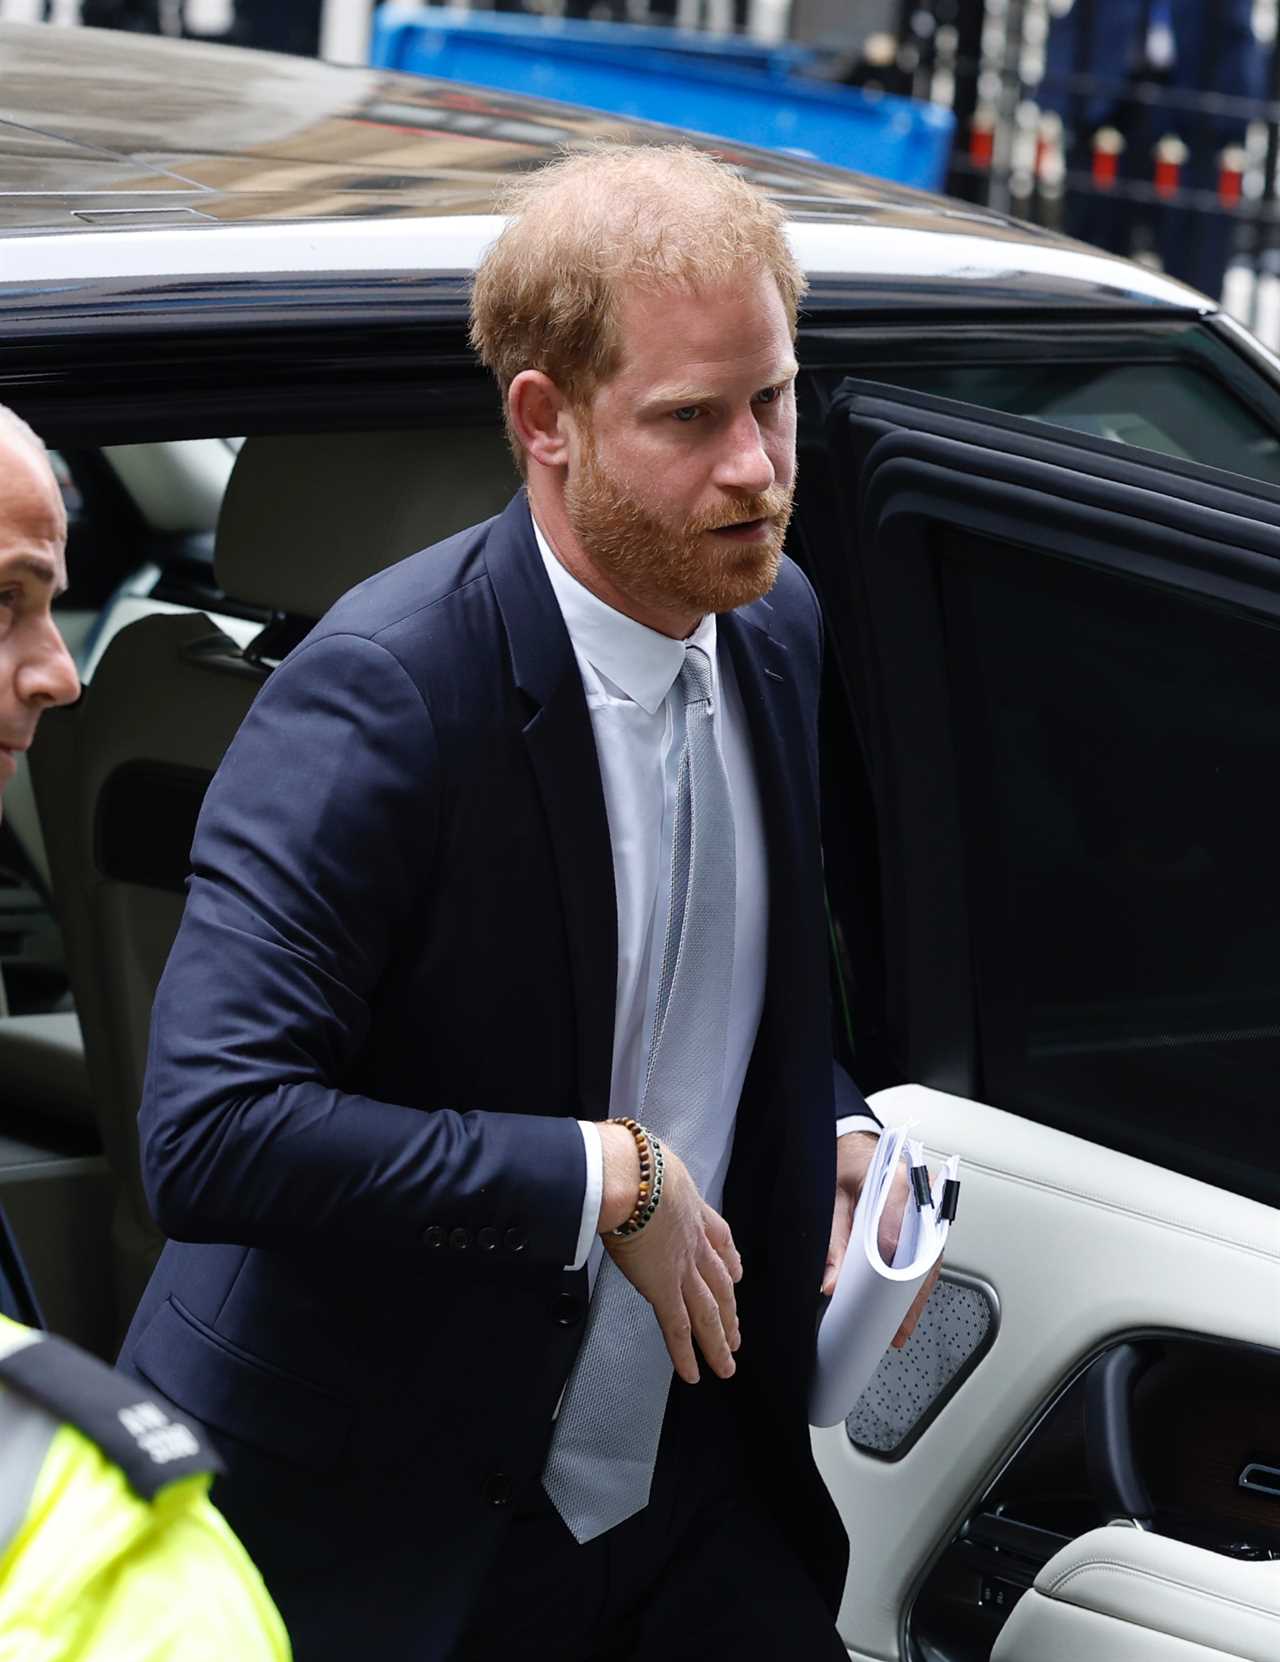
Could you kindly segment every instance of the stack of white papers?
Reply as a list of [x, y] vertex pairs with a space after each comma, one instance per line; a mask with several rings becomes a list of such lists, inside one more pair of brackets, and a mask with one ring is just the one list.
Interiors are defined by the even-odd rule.
[[899, 1126], [882, 1132], [854, 1216], [849, 1244], [833, 1294], [818, 1326], [816, 1363], [810, 1399], [809, 1421], [815, 1428], [838, 1425], [853, 1409], [878, 1366], [928, 1274], [943, 1252], [949, 1231], [949, 1218], [942, 1215], [945, 1185], [957, 1183], [958, 1157], [947, 1158], [935, 1176], [930, 1191], [932, 1204], [920, 1205], [910, 1193], [892, 1263], [884, 1261], [878, 1245], [879, 1226], [899, 1160], [904, 1151], [911, 1167], [925, 1167], [923, 1146]]

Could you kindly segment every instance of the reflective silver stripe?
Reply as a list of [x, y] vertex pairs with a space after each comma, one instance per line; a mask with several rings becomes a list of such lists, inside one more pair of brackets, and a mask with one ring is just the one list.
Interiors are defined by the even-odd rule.
[[0, 1318], [0, 1358], [7, 1357], [43, 1341], [44, 1335], [41, 1331], [23, 1327], [5, 1318]]
[[43, 1408], [0, 1382], [0, 1555], [6, 1550], [27, 1514], [37, 1479], [59, 1427], [57, 1421]]

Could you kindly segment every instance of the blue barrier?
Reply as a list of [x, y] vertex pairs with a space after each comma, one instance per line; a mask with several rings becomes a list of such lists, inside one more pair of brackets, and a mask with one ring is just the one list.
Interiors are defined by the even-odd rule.
[[415, 39], [422, 27], [463, 27], [476, 39], [498, 38], [527, 43], [534, 50], [567, 50], [615, 57], [633, 52], [658, 53], [741, 68], [781, 77], [816, 61], [822, 54], [814, 47], [796, 43], [765, 44], [740, 36], [718, 36], [699, 31], [667, 27], [597, 23], [528, 14], [475, 11], [387, 0], [375, 13], [371, 63], [377, 67], [412, 70], [404, 55], [412, 53]]
[[940, 107], [799, 78], [796, 72], [815, 56], [810, 49], [627, 25], [569, 23], [522, 16], [388, 3], [376, 12], [371, 60], [374, 65], [577, 104], [634, 119], [664, 121], [718, 137], [796, 153], [925, 189], [942, 188], [954, 129], [952, 113]]

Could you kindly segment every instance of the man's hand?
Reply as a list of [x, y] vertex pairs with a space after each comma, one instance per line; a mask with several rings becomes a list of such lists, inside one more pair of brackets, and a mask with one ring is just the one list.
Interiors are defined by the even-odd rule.
[[[874, 1133], [851, 1132], [837, 1139], [837, 1169], [835, 1202], [831, 1237], [821, 1291], [828, 1296], [833, 1293], [850, 1237], [854, 1209], [862, 1190], [878, 1139]], [[878, 1237], [880, 1252], [886, 1262], [891, 1262], [896, 1249], [910, 1189], [905, 1162], [900, 1162], [880, 1219]], [[939, 1277], [942, 1262], [940, 1258], [924, 1282], [892, 1342], [893, 1348], [901, 1348], [906, 1344]]]
[[[634, 1140], [624, 1126], [598, 1124], [604, 1147], [605, 1192], [600, 1227], [607, 1252], [629, 1281], [653, 1306], [677, 1375], [690, 1384], [698, 1383], [699, 1373], [693, 1340], [717, 1376], [727, 1379], [736, 1371], [732, 1354], [741, 1344], [733, 1285], [741, 1279], [742, 1265], [727, 1222], [703, 1201], [685, 1165], [664, 1142], [664, 1175], [661, 1201], [651, 1220], [637, 1236], [617, 1241], [606, 1232], [619, 1226], [632, 1211], [639, 1179]], [[618, 1137], [631, 1147], [630, 1160]]]

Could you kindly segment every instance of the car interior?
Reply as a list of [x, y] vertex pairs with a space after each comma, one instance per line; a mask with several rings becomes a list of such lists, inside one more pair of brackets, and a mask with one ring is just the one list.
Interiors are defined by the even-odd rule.
[[[1205, 999], [1197, 967], [1221, 938], [1224, 864], [1264, 860], [1270, 819], [1251, 814], [1247, 785], [1280, 736], [1261, 719], [1274, 639], [1216, 607], [1205, 624], [1169, 592], [1115, 585], [1102, 608], [1079, 567], [1046, 559], [1014, 569], [1007, 541], [971, 534], [921, 543], [921, 585], [904, 596], [848, 587], [860, 556], [849, 539], [859, 463], [832, 438], [849, 398], [847, 362], [814, 374], [801, 390], [801, 491], [791, 548], [817, 586], [829, 622], [823, 742], [837, 1045], [884, 1117], [912, 1120], [931, 1151], [961, 1153], [965, 1190], [944, 1275], [909, 1346], [891, 1353], [844, 1425], [814, 1435], [814, 1448], [854, 1547], [841, 1628], [853, 1658], [959, 1662], [1280, 1656], [1280, 1452], [1276, 1189], [1246, 1148], [1214, 1165], [1222, 1125], [1195, 1122], [1194, 1099], [1217, 1055], [1164, 1037], [1264, 1026], [1267, 902]], [[389, 563], [501, 510], [518, 481], [500, 428], [465, 408], [459, 420], [344, 431], [337, 416], [236, 435], [112, 432], [54, 455], [69, 513], [71, 590], [57, 613], [86, 685], [77, 705], [44, 716], [28, 767], [6, 792], [0, 851], [0, 1195], [47, 1325], [110, 1357], [161, 1245], [139, 1183], [136, 1125], [152, 996], [180, 918], [195, 816], [228, 742], [270, 671], [343, 591]], [[924, 366], [868, 349], [857, 375], [1040, 425], [1083, 445], [1174, 462], [1190, 454], [1280, 486], [1280, 422], [1248, 409], [1198, 363], [1179, 378], [1103, 356], [1049, 371], [1024, 352]], [[1018, 1065], [970, 1069], [955, 956], [969, 953], [968, 923], [940, 893], [970, 897], [998, 879], [1015, 896], [1017, 917], [979, 944], [986, 975], [1020, 984], [983, 1036]], [[973, 754], [932, 732], [942, 706], [969, 709], [996, 755], [966, 772], [999, 783], [987, 858], [952, 821], [953, 769]], [[1152, 966], [1082, 948], [1073, 918], [1124, 919], [1117, 939], [1149, 944], [1175, 904], [1195, 951], [1160, 967], [1158, 997], [1128, 997]], [[945, 615], [945, 664], [968, 653], [970, 692], [901, 632], [913, 618], [927, 637]], [[1274, 1120], [1241, 1074], [1237, 1136], [1266, 1148]], [[1156, 734], [1141, 689], [1182, 688], [1176, 745]], [[910, 749], [934, 771], [902, 779], [902, 730], [881, 720], [887, 687], [914, 724]], [[1191, 1102], [1177, 1136], [1199, 1153], [1160, 1144], [1172, 1092]], [[1196, 808], [1199, 773], [1227, 768], [1218, 813]], [[1146, 598], [1160, 621], [1144, 658], [1134, 654], [1134, 623]], [[1108, 805], [1135, 797], [1162, 802], [1161, 815], [1120, 821]], [[1155, 1105], [1145, 1127], [1120, 1124], [1112, 1097]], [[1197, 728], [1188, 687], [1226, 711]]]

